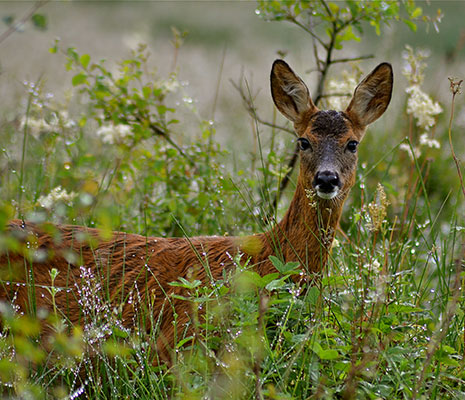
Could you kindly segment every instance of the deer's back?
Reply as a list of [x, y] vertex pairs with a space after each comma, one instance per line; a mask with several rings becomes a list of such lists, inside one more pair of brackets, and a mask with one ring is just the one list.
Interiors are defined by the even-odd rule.
[[41, 228], [34, 224], [12, 221], [9, 225], [10, 233], [17, 238], [19, 249], [0, 255], [0, 299], [10, 301], [25, 312], [42, 307], [50, 310], [52, 303], [50, 292], [52, 282], [50, 271], [54, 268], [59, 272], [52, 285], [60, 290], [54, 297], [59, 311], [73, 323], [82, 323], [86, 313], [86, 296], [99, 296], [121, 310], [124, 325], [131, 326], [134, 313], [134, 299], [141, 301], [149, 300], [154, 313], [159, 312], [168, 302], [172, 293], [181, 293], [183, 289], [168, 285], [182, 277], [189, 280], [196, 279], [207, 282], [210, 276], [216, 279], [220, 277], [223, 269], [231, 265], [235, 250], [233, 239], [224, 237], [168, 238], [148, 237], [120, 232], [112, 232], [109, 237], [95, 229], [69, 225], [49, 225], [50, 229]]

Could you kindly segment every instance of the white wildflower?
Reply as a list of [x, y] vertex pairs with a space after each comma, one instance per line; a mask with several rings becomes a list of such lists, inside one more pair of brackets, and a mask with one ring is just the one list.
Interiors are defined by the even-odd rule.
[[180, 84], [176, 79], [174, 75], [168, 80], [160, 82], [158, 82], [158, 84], [162, 90], [164, 95], [175, 92], [180, 88]]
[[73, 192], [69, 193], [64, 189], [61, 188], [61, 186], [57, 186], [56, 188], [52, 189], [48, 195], [39, 197], [38, 202], [43, 208], [50, 210], [54, 208], [55, 204], [60, 203], [64, 203], [71, 207], [73, 201], [77, 194]]
[[52, 132], [54, 127], [48, 123], [45, 119], [41, 118], [40, 119], [31, 117], [23, 116], [20, 121], [20, 129], [23, 130], [27, 127], [27, 132], [35, 138], [38, 139], [42, 132]]
[[101, 127], [97, 130], [96, 134], [101, 138], [102, 142], [110, 144], [115, 144], [124, 142], [126, 138], [132, 136], [132, 131], [130, 125], [121, 124], [115, 125], [105, 125]]
[[328, 95], [335, 95], [327, 97], [327, 107], [331, 109], [338, 110], [343, 110], [348, 105], [348, 101], [354, 90], [357, 84], [357, 70], [355, 70], [351, 73], [344, 71], [342, 73], [343, 80], [331, 80], [328, 82], [327, 91]]
[[412, 115], [417, 120], [416, 125], [428, 131], [435, 123], [435, 119], [434, 116], [441, 113], [442, 109], [438, 102], [434, 102], [428, 95], [421, 90], [420, 86], [415, 84], [407, 88], [406, 91], [408, 95], [407, 108], [407, 113]]
[[423, 61], [430, 56], [429, 50], [421, 49], [414, 50], [413, 48], [406, 44], [406, 49], [403, 53], [402, 56], [405, 61], [405, 63], [402, 70], [402, 74], [406, 77], [411, 85], [421, 85], [424, 79], [424, 71], [428, 65]]
[[192, 179], [191, 182], [191, 191], [194, 192], [199, 192], [199, 185], [197, 181], [198, 180]]
[[407, 152], [409, 156], [412, 161], [416, 158], [418, 159], [421, 155], [421, 152], [419, 148], [418, 147], [414, 147], [413, 149], [413, 153], [411, 147], [406, 143], [402, 143], [401, 145], [400, 143], [399, 149]]
[[439, 142], [436, 140], [432, 138], [431, 139], [427, 133], [423, 133], [420, 137], [419, 142], [420, 140], [420, 145], [427, 146], [425, 147], [435, 148], [439, 149], [441, 147]]
[[41, 133], [50, 132], [56, 132], [60, 131], [60, 127], [67, 128], [71, 128], [77, 125], [74, 120], [69, 119], [68, 113], [65, 111], [60, 111], [58, 112], [52, 112], [49, 118], [37, 118], [29, 116], [23, 116], [20, 121], [20, 129], [23, 130], [27, 125], [28, 133], [37, 139], [38, 139]]
[[72, 128], [76, 126], [77, 125], [75, 121], [69, 118], [69, 115], [67, 111], [66, 111], [63, 110], [58, 112], [57, 118], [59, 121], [61, 126], [65, 128]]
[[366, 263], [363, 265], [363, 269], [369, 271], [367, 270], [371, 270], [373, 273], [378, 274], [381, 272], [381, 266], [380, 262], [376, 259], [375, 259], [370, 263]]
[[339, 243], [338, 239], [334, 238], [331, 246], [331, 249], [340, 247], [340, 241]]

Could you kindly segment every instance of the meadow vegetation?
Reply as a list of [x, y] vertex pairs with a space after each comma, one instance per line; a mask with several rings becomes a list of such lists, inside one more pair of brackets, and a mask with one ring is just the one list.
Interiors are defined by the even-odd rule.
[[[334, 399], [462, 399], [465, 395], [465, 291], [464, 184], [459, 159], [465, 148], [453, 110], [464, 110], [459, 77], [444, 78], [444, 86], [450, 86], [450, 101], [442, 104], [424, 88], [431, 54], [405, 45], [401, 77], [396, 75], [398, 112], [386, 112], [384, 129], [371, 126], [360, 149], [357, 182], [349, 197], [327, 267], [310, 283], [293, 279], [305, 266], [273, 257], [276, 273], [260, 277], [244, 256], [234, 255], [235, 270], [225, 271], [222, 279], [206, 285], [195, 279], [172, 282], [189, 290], [195, 337], [179, 337], [172, 353], [172, 366], [156, 362], [157, 316], [153, 314], [151, 330], [136, 322], [133, 330], [122, 327], [117, 310], [110, 307], [101, 283], [87, 266], [81, 266], [82, 287], [78, 291], [86, 324], [70, 327], [52, 304], [50, 310], [36, 309], [32, 294], [29, 315], [21, 315], [12, 304], [0, 303], [0, 380], [2, 396], [16, 398], [88, 398]], [[157, 59], [143, 44], [122, 60], [93, 60], [84, 49], [66, 48], [58, 41], [51, 45], [50, 57], [61, 57], [72, 76], [74, 112], [55, 101], [41, 81], [25, 82], [25, 106], [14, 119], [1, 121], [0, 252], [17, 251], [21, 245], [6, 229], [9, 219], [23, 218], [50, 228], [47, 222], [73, 224], [99, 228], [106, 239], [114, 229], [150, 236], [240, 235], [267, 230], [287, 208], [298, 166], [292, 129], [279, 118], [257, 109], [247, 80], [235, 83], [237, 96], [244, 102], [243, 118], [249, 118], [258, 151], [241, 155], [240, 163], [218, 142], [215, 120], [201, 115], [176, 68], [164, 76], [157, 72]], [[286, 21], [299, 26], [313, 46], [318, 83], [312, 96], [320, 108], [343, 109], [361, 76], [370, 70], [364, 53], [344, 61], [337, 53], [349, 42], [363, 41], [367, 32], [380, 34], [387, 24], [406, 24], [414, 31], [420, 23], [440, 28], [441, 13], [426, 16], [415, 1], [371, 3], [365, 7], [354, 1], [336, 2], [258, 1], [257, 15], [279, 26]], [[28, 260], [37, 260], [45, 255], [32, 243], [22, 250]], [[137, 291], [128, 298], [140, 314], [150, 313], [150, 304], [140, 305]], [[18, 284], [2, 265], [0, 285], [13, 287]], [[40, 339], [43, 320], [54, 330], [45, 347]], [[53, 296], [64, 288], [54, 286], [57, 270], [51, 269], [49, 292]], [[181, 48], [184, 34], [174, 30], [173, 55]], [[191, 122], [188, 134], [179, 129], [185, 117]], [[344, 63], [343, 74], [332, 74], [334, 65]]]

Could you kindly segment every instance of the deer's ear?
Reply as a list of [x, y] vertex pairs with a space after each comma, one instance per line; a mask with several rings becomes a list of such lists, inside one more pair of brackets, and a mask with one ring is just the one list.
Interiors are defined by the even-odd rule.
[[393, 83], [393, 74], [391, 65], [388, 63], [381, 63], [366, 77], [359, 84], [356, 88], [354, 94], [350, 103], [346, 110], [346, 112], [352, 120], [363, 128], [375, 121], [384, 113], [388, 106], [391, 98]]
[[297, 122], [308, 110], [316, 111], [316, 108], [310, 96], [308, 88], [305, 84], [292, 70], [287, 63], [282, 60], [276, 60], [273, 64], [270, 78], [271, 84], [271, 89], [273, 100], [276, 106], [281, 113], [292, 122]]

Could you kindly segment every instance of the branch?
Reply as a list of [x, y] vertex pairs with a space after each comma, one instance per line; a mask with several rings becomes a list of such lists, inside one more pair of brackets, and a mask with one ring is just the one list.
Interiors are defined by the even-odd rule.
[[[184, 157], [191, 165], [191, 166], [195, 166], [195, 162], [185, 153], [184, 152], [178, 144], [172, 140], [168, 132], [159, 127], [152, 122], [148, 125], [149, 128], [155, 135], [163, 137], [166, 141], [180, 153], [180, 155]], [[140, 115], [136, 115], [134, 118], [138, 123], [143, 124], [143, 119]], [[130, 125], [130, 121], [126, 118], [126, 122]]]
[[0, 44], [5, 41], [8, 37], [18, 30], [18, 27], [24, 24], [34, 15], [36, 11], [50, 1], [51, 0], [41, 0], [36, 2], [26, 14], [17, 22], [11, 24], [6, 31], [3, 32], [0, 36]]
[[308, 28], [300, 22], [293, 16], [289, 15], [287, 18], [287, 20], [295, 24], [306, 32], [309, 33], [312, 37], [314, 39], [322, 46], [327, 50], [327, 44], [323, 42], [321, 38], [317, 35], [310, 29]]
[[332, 60], [332, 63], [343, 63], [347, 62], [358, 61], [363, 60], [370, 59], [374, 58], [374, 55], [370, 54], [371, 55], [366, 55], [358, 57], [348, 58], [344, 58], [336, 59]]

